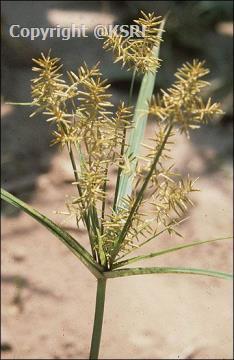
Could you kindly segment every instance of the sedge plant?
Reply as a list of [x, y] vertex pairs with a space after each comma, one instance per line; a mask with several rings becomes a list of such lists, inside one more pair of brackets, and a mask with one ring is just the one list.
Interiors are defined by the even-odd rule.
[[[179, 245], [138, 256], [132, 256], [133, 252], [159, 237], [163, 233], [180, 235], [177, 229], [181, 222], [185, 221], [188, 207], [193, 205], [190, 195], [197, 190], [195, 185], [196, 179], [182, 179], [173, 170], [173, 160], [169, 154], [176, 132], [184, 133], [189, 137], [190, 131], [199, 127], [215, 116], [223, 114], [220, 105], [210, 101], [204, 102], [201, 95], [202, 89], [209, 84], [202, 78], [209, 73], [203, 62], [195, 60], [191, 63], [186, 63], [176, 72], [174, 84], [167, 90], [153, 96], [156, 75], [161, 63], [159, 52], [165, 20], [160, 17], [142, 12], [142, 16], [135, 22], [145, 28], [140, 38], [124, 38], [118, 33], [106, 35], [103, 46], [105, 50], [113, 52], [114, 59], [132, 72], [132, 80], [128, 103], [120, 102], [116, 109], [111, 101], [108, 82], [103, 78], [98, 64], [90, 68], [85, 64], [79, 67], [77, 72], [69, 71], [65, 82], [61, 69], [60, 59], [51, 57], [50, 53], [34, 60], [36, 77], [32, 81], [32, 103], [20, 103], [32, 106], [34, 110], [31, 116], [42, 113], [46, 116], [48, 122], [54, 125], [52, 144], [58, 144], [67, 151], [74, 174], [74, 196], [66, 202], [66, 214], [74, 216], [78, 229], [81, 223], [85, 225], [90, 244], [90, 253], [80, 243], [60, 226], [5, 190], [1, 190], [2, 199], [26, 212], [60, 239], [77, 257], [97, 279], [96, 305], [90, 353], [90, 359], [98, 359], [102, 328], [107, 280], [118, 277], [148, 274], [185, 274], [204, 275], [226, 279], [232, 278], [231, 274], [205, 269], [178, 267], [127, 267], [131, 264], [187, 248], [227, 238], [187, 242], [183, 242]], [[149, 143], [144, 144], [144, 133], [149, 115], [155, 123], [155, 131]], [[132, 93], [136, 76], [143, 77], [136, 105], [132, 105]], [[110, 176], [116, 173], [114, 194], [109, 191]], [[141, 153], [143, 143], [144, 149]]]

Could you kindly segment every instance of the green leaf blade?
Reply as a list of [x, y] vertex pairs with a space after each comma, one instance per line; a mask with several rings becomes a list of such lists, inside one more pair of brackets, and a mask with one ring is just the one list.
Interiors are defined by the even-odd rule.
[[112, 261], [113, 262], [118, 253], [121, 246], [124, 240], [131, 225], [131, 222], [134, 215], [140, 205], [143, 198], [144, 192], [149, 182], [155, 168], [158, 162], [160, 157], [168, 138], [170, 135], [172, 129], [172, 125], [169, 125], [163, 141], [158, 150], [153, 160], [149, 171], [145, 178], [145, 179], [141, 188], [137, 195], [135, 200], [132, 206], [126, 221], [120, 234], [115, 244], [114, 243], [114, 248], [111, 255]]
[[115, 278], [119, 277], [139, 275], [154, 274], [179, 274], [200, 275], [207, 276], [224, 279], [227, 280], [232, 280], [233, 278], [233, 274], [211, 270], [193, 268], [173, 267], [147, 267], [143, 268], [125, 268], [123, 269], [106, 272], [103, 273], [104, 277], [109, 278]]
[[[133, 118], [133, 122], [134, 126], [130, 134], [129, 141], [128, 140], [129, 145], [126, 153], [127, 157], [134, 157], [135, 159], [131, 161], [131, 174], [121, 174], [119, 184], [118, 192], [117, 196], [116, 209], [121, 205], [121, 199], [131, 195], [132, 189], [132, 185], [133, 175], [136, 167], [136, 158], [139, 154], [139, 150], [143, 139], [148, 117], [148, 113], [149, 103], [152, 97], [157, 73], [155, 68], [154, 72], [150, 71], [145, 74], [142, 81], [137, 101]], [[153, 50], [156, 59], [158, 59], [159, 55], [160, 46], [156, 46]], [[160, 29], [159, 36], [163, 35], [162, 34], [165, 23], [165, 19], [161, 24]]]
[[50, 220], [50, 219], [43, 215], [33, 208], [19, 199], [3, 189], [1, 189], [1, 199], [18, 208], [22, 210], [29, 215], [34, 218], [34, 219], [45, 227], [64, 243], [79, 259], [90, 271], [94, 276], [98, 278], [102, 277], [101, 270], [102, 272], [102, 267], [94, 261], [92, 257], [83, 246], [79, 244], [77, 240], [75, 240], [72, 236]]
[[222, 238], [218, 238], [209, 240], [192, 242], [184, 244], [179, 245], [175, 247], [164, 249], [160, 251], [152, 253], [146, 255], [138, 256], [122, 261], [118, 263], [114, 264], [113, 269], [114, 269], [127, 265], [131, 264], [135, 262], [140, 261], [159, 256], [172, 252], [178, 251], [183, 249], [200, 245], [223, 240], [230, 239], [233, 237], [224, 237]]

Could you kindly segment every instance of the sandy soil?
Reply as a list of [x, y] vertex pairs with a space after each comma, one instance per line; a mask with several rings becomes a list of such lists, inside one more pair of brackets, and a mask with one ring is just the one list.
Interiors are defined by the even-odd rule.
[[[25, 214], [12, 212], [11, 208], [4, 208], [2, 221], [2, 359], [84, 359], [88, 357], [95, 301], [95, 280], [84, 267], [58, 240]], [[108, 282], [104, 324], [100, 358], [108, 359], [232, 359], [232, 282], [205, 277], [169, 275], [148, 275], [130, 278], [114, 279]], [[219, 126], [209, 126], [193, 134], [190, 142], [184, 137], [178, 138], [173, 152], [177, 168], [184, 175], [189, 172], [193, 178], [199, 176], [198, 187], [202, 190], [194, 196], [195, 206], [190, 212], [190, 220], [179, 228], [185, 239], [162, 237], [138, 253], [153, 251], [187, 241], [210, 239], [230, 235], [232, 231], [232, 166], [231, 162], [232, 138], [231, 128], [223, 128]], [[28, 121], [29, 110], [3, 106], [4, 183], [20, 197], [27, 199], [30, 204], [59, 223], [62, 219], [52, 211], [64, 209], [64, 198], [73, 192], [71, 185], [72, 173], [66, 154], [53, 149], [49, 150], [48, 126], [39, 120]], [[24, 62], [42, 50], [52, 47], [57, 55], [63, 57], [66, 66], [73, 66], [85, 58], [88, 63], [100, 58], [101, 48], [90, 38], [89, 46], [85, 45], [80, 53], [73, 42], [35, 42], [32, 47], [24, 46], [25, 55], [22, 66], [3, 63], [4, 95], [8, 101], [21, 101], [29, 97], [30, 68]], [[232, 271], [232, 247], [230, 239], [168, 255], [149, 261], [145, 265], [186, 266]], [[45, 15], [47, 8], [59, 7], [58, 2], [39, 2], [25, 2], [24, 12], [17, 2], [6, 2], [4, 14], [6, 22], [15, 23], [16, 19], [27, 26], [34, 25], [39, 21], [42, 27], [48, 25]], [[77, 231], [73, 223], [67, 223], [68, 230], [88, 249], [87, 237], [84, 229]], [[152, 134], [152, 123], [147, 130], [147, 135]], [[119, 98], [122, 94], [118, 92], [115, 96]], [[15, 86], [9, 86], [13, 80]]]

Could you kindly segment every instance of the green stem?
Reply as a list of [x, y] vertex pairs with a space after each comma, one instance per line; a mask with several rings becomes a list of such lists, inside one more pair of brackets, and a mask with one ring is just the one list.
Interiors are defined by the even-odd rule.
[[[76, 182], [77, 189], [80, 197], [82, 200], [82, 190], [79, 184], [78, 170], [76, 164], [74, 154], [72, 148], [68, 146], [68, 150], [71, 162], [74, 175]], [[95, 260], [97, 261], [96, 255], [94, 251], [94, 246], [95, 246], [90, 229], [89, 219], [87, 217], [85, 210], [85, 205], [81, 199], [81, 201], [82, 207], [84, 211], [83, 219], [86, 225], [90, 241], [92, 254]]]
[[133, 74], [132, 76], [130, 88], [129, 92], [128, 105], [129, 106], [131, 105], [132, 101], [133, 92], [135, 80], [136, 74], [136, 69], [134, 68]]
[[138, 210], [141, 203], [143, 199], [144, 192], [148, 184], [158, 162], [162, 152], [167, 142], [167, 140], [170, 135], [173, 126], [171, 123], [168, 128], [163, 141], [152, 163], [151, 167], [137, 196], [131, 208], [130, 212], [117, 241], [112, 252], [111, 257], [111, 262], [110, 260], [111, 265], [112, 265], [126, 236], [129, 229], [132, 223], [132, 220], [135, 214]]
[[102, 330], [103, 318], [104, 311], [105, 297], [106, 283], [106, 279], [102, 278], [97, 280], [97, 288], [96, 299], [95, 316], [94, 320], [93, 329], [92, 339], [90, 353], [89, 359], [98, 359], [100, 344]]
[[106, 195], [107, 187], [107, 182], [108, 168], [108, 164], [107, 162], [106, 166], [104, 174], [105, 174], [105, 178], [102, 191], [103, 191], [104, 194], [102, 202], [102, 209], [101, 214], [102, 212], [101, 219], [101, 235], [103, 234], [104, 230], [105, 211], [106, 204], [106, 200], [107, 194]]

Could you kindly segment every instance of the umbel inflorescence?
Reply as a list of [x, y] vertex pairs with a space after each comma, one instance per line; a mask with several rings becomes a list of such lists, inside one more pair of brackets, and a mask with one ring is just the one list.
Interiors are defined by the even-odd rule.
[[[61, 72], [61, 66], [58, 58], [53, 58], [49, 54], [33, 61], [37, 64], [33, 69], [37, 76], [32, 80], [32, 105], [37, 108], [32, 115], [41, 112], [47, 116], [47, 121], [54, 123], [56, 129], [52, 132], [53, 136], [52, 144], [60, 144], [68, 149], [74, 173], [74, 185], [77, 189], [77, 194], [67, 204], [68, 214], [74, 215], [78, 225], [82, 221], [86, 226], [94, 259], [107, 270], [113, 268], [119, 259], [166, 231], [178, 234], [175, 228], [184, 218], [188, 206], [193, 205], [189, 195], [196, 190], [194, 186], [195, 181], [189, 178], [182, 180], [173, 170], [173, 162], [170, 156], [170, 149], [173, 143], [173, 138], [178, 131], [189, 135], [190, 129], [197, 128], [211, 117], [222, 113], [220, 105], [209, 100], [204, 104], [200, 91], [209, 84], [202, 79], [208, 72], [203, 63], [197, 60], [183, 65], [175, 74], [176, 80], [172, 87], [154, 97], [148, 105], [148, 115], [154, 117], [155, 125], [155, 132], [150, 144], [142, 144], [145, 148], [144, 154], [129, 154], [129, 136], [135, 125], [133, 119], [134, 108], [121, 101], [116, 110], [111, 100], [108, 81], [103, 78], [98, 64], [91, 68], [85, 64], [75, 73], [71, 71], [67, 73], [67, 80], [65, 81]], [[117, 34], [107, 36], [104, 42], [104, 49], [113, 50], [115, 61], [119, 61], [137, 73], [156, 72], [159, 66], [159, 59], [155, 57], [153, 51], [161, 42], [160, 28], [162, 19], [151, 14], [147, 15], [142, 13], [143, 17], [135, 22], [145, 26], [145, 38], [139, 39], [124, 38]], [[118, 202], [118, 194], [121, 176], [128, 176], [131, 180], [131, 191]], [[108, 191], [112, 169], [117, 173], [115, 193], [113, 197]]]

